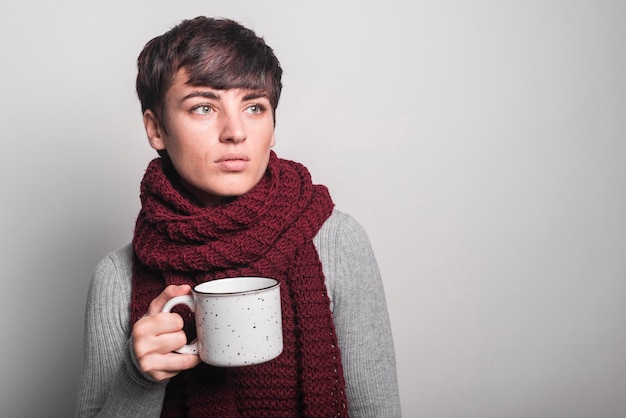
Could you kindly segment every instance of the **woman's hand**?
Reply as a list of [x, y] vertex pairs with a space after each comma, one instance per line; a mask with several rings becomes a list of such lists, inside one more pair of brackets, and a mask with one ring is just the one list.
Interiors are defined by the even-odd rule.
[[191, 293], [191, 287], [187, 285], [176, 286], [170, 285], [150, 303], [147, 314], [133, 325], [132, 337], [133, 347], [140, 369], [158, 382], [172, 378], [180, 372], [197, 366], [201, 361], [199, 356], [191, 354], [180, 354], [173, 352], [185, 345], [187, 341], [183, 329], [183, 320], [181, 316], [175, 313], [160, 312], [164, 305], [173, 297], [185, 295]]

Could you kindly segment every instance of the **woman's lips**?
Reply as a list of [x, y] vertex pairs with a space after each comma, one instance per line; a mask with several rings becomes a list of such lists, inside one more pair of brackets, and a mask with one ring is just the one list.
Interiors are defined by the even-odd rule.
[[216, 159], [216, 163], [222, 170], [230, 172], [237, 172], [245, 170], [248, 166], [250, 161], [246, 155], [240, 154], [230, 154], [222, 157], [217, 160]]

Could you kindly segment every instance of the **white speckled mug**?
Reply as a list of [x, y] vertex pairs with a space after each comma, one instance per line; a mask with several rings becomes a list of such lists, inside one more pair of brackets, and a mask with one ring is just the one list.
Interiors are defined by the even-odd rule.
[[176, 305], [183, 304], [189, 307], [195, 314], [197, 334], [197, 340], [175, 351], [185, 354], [198, 354], [206, 364], [223, 367], [236, 367], [261, 363], [274, 359], [282, 352], [283, 346], [282, 323], [279, 282], [275, 279], [259, 277], [237, 277], [204, 282], [194, 287], [191, 295], [176, 297], [167, 302], [161, 311], [168, 312]]

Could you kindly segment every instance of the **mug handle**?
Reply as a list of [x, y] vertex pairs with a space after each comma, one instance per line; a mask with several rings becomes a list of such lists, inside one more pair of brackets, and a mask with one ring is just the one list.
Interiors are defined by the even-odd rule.
[[[191, 295], [185, 295], [181, 296], [178, 296], [171, 299], [166, 303], [162, 309], [162, 312], [170, 312], [176, 305], [183, 304], [189, 307], [193, 313], [195, 311], [194, 302]], [[197, 339], [190, 344], [185, 345], [179, 349], [174, 351], [181, 354], [192, 354], [199, 355], [198, 350], [198, 344]]]

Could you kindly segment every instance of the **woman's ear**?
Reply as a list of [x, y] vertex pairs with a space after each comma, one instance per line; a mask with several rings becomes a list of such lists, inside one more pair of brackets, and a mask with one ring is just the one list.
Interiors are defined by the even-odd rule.
[[165, 143], [164, 132], [160, 124], [152, 110], [149, 109], [144, 112], [143, 116], [143, 120], [145, 129], [148, 139], [150, 146], [157, 151], [166, 149]]

